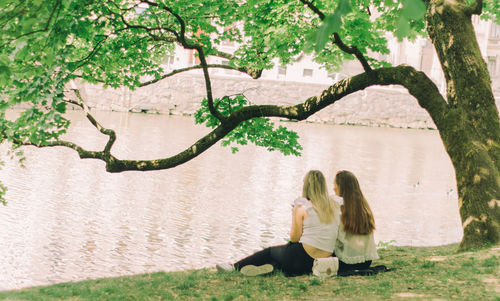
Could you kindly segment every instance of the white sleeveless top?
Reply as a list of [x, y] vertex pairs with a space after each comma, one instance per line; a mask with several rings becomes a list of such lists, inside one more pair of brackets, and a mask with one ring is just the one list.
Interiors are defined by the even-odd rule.
[[340, 209], [334, 208], [335, 214], [332, 222], [328, 224], [324, 224], [320, 222], [319, 218], [310, 201], [304, 198], [300, 198], [295, 201], [295, 204], [299, 204], [304, 206], [308, 213], [308, 216], [304, 219], [302, 235], [299, 241], [300, 243], [304, 243], [318, 249], [330, 252], [334, 252], [338, 233], [340, 221]]

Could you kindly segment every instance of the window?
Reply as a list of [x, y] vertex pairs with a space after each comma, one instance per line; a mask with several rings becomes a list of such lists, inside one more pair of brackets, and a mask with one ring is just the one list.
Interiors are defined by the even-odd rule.
[[489, 71], [491, 77], [497, 76], [496, 75], [496, 56], [489, 56], [487, 62], [488, 71]]
[[173, 65], [175, 60], [175, 56], [171, 55], [173, 56], [169, 56], [165, 59], [165, 63], [168, 67], [169, 66]]
[[[232, 32], [236, 29], [235, 28], [234, 26], [225, 26], [223, 30], [223, 34], [226, 34], [234, 38], [235, 36], [236, 38], [236, 32]], [[233, 41], [225, 40], [221, 42], [222, 47], [223, 46], [228, 46], [232, 47], [236, 46], [236, 43]]]
[[499, 39], [500, 37], [500, 27], [499, 25], [492, 22], [491, 27], [490, 34], [490, 38], [497, 39]]
[[339, 81], [348, 77], [349, 76], [345, 74], [332, 71], [328, 73], [328, 78], [332, 79], [335, 82]]
[[188, 63], [191, 65], [200, 64], [201, 61], [200, 60], [197, 54], [194, 50], [190, 50], [189, 52]]
[[279, 66], [278, 69], [278, 75], [281, 76], [286, 76], [287, 68], [284, 66]]
[[304, 69], [303, 72], [303, 77], [312, 77], [313, 73], [313, 70], [311, 69]]

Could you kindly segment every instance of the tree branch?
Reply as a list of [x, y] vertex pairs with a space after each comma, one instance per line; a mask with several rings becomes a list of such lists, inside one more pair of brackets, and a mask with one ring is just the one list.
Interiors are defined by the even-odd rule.
[[22, 37], [30, 35], [41, 32], [45, 32], [48, 31], [50, 24], [56, 11], [56, 10], [61, 3], [61, 0], [56, 0], [56, 2], [50, 13], [49, 18], [46, 23], [44, 28], [25, 33], [11, 39], [6, 43], [1, 46], [0, 47], [0, 48], [4, 47], [8, 43], [18, 39]]
[[[111, 172], [120, 172], [130, 170], [137, 170], [142, 171], [168, 169], [184, 163], [196, 157], [223, 138], [242, 122], [257, 117], [279, 117], [294, 120], [303, 120], [347, 95], [348, 95], [374, 85], [401, 85], [407, 88], [410, 94], [416, 97], [421, 107], [427, 110], [436, 125], [440, 128], [447, 113], [447, 105], [436, 86], [424, 73], [420, 72], [409, 66], [399, 66], [395, 67], [376, 69], [369, 73], [363, 73], [337, 82], [317, 96], [310, 97], [305, 102], [292, 106], [260, 105], [247, 106], [233, 112], [226, 118], [226, 122], [220, 125], [211, 132], [200, 139], [188, 148], [176, 155], [166, 158], [154, 160], [120, 160], [115, 157], [105, 150], [100, 152], [87, 151], [70, 142], [56, 141], [38, 147], [64, 146], [76, 150], [82, 158], [100, 159], [106, 163], [106, 171]], [[27, 142], [23, 145], [32, 145]]]
[[306, 0], [300, 0], [300, 1], [315, 13], [318, 15], [321, 20], [323, 20], [325, 19], [325, 15], [311, 2]]
[[[105, 36], [99, 41], [97, 43], [87, 56], [77, 61], [71, 62], [76, 64], [78, 63], [82, 63], [91, 58], [97, 53], [102, 46], [102, 43], [108, 39], [110, 35], [106, 35], [108, 36]], [[76, 71], [77, 69], [83, 65], [84, 64], [79, 64], [72, 72]]]
[[103, 161], [111, 160], [109, 159], [114, 156], [106, 157], [103, 151], [100, 152], [96, 151], [90, 151], [86, 150], [72, 142], [59, 140], [57, 141], [46, 142], [46, 144], [41, 145], [28, 142], [18, 141], [14, 140], [14, 143], [25, 146], [34, 146], [38, 148], [51, 147], [63, 146], [75, 150], [79, 154], [80, 159], [99, 159]]
[[[148, 81], [144, 82], [139, 85], [139, 87], [143, 87], [152, 84], [176, 74], [192, 70], [198, 69], [202, 69], [204, 67], [201, 65], [195, 65], [188, 67], [184, 68], [176, 69], [169, 73], [162, 75], [158, 78]], [[249, 70], [245, 68], [235, 68], [227, 65], [217, 64], [207, 64], [208, 69], [209, 68], [220, 68], [224, 69], [240, 71], [241, 72], [247, 74], [251, 76], [247, 71]]]
[[[200, 65], [193, 65], [193, 66], [177, 69], [174, 70], [168, 73], [162, 75], [158, 78], [140, 83], [138, 87], [142, 87], [150, 85], [158, 82], [164, 79], [180, 73], [192, 70], [204, 68]], [[219, 64], [208, 64], [207, 67], [210, 68], [218, 68], [238, 71], [246, 74], [250, 76], [252, 76], [252, 74], [247, 70], [252, 70], [254, 69], [238, 68], [232, 67], [227, 65]], [[97, 82], [101, 83], [105, 83], [105, 81], [94, 79]], [[75, 75], [75, 78], [84, 78], [80, 75]]]
[[[263, 69], [256, 69], [243, 67], [239, 67], [237, 68], [232, 68], [233, 70], [237, 70], [244, 73], [248, 74], [250, 76], [254, 79], [258, 79], [262, 75]], [[214, 53], [212, 54], [211, 55], [229, 60], [235, 59], [235, 56], [231, 54], [221, 51], [217, 49], [213, 49]], [[186, 41], [191, 44], [195, 43], [190, 40], [191, 39], [185, 38]]]
[[[365, 72], [370, 72], [373, 70], [364, 56], [359, 49], [355, 46], [349, 46], [344, 43], [341, 39], [339, 34], [335, 32], [334, 35], [334, 39], [331, 41], [335, 44], [343, 51], [347, 53], [355, 56], [360, 62]], [[299, 0], [308, 7], [315, 13], [316, 13], [323, 22], [326, 16], [315, 6], [310, 1], [304, 0]]]
[[[0, 15], [0, 22], [4, 22], [2, 23], [0, 23], [0, 27], [2, 27], [11, 20], [18, 16], [20, 12], [16, 10], [18, 9], [17, 8], [23, 5], [24, 5], [26, 0], [20, 0], [11, 11], [7, 11]], [[3, 9], [8, 9], [8, 7], [4, 7]]]
[[[254, 79], [258, 79], [262, 75], [263, 69], [255, 69], [243, 67], [240, 67], [235, 70], [237, 70], [243, 72], [249, 75]], [[224, 58], [229, 60], [234, 59], [234, 56], [231, 54], [226, 53], [219, 50], [215, 49], [215, 53], [212, 55], [219, 57]]]
[[472, 15], [479, 15], [482, 13], [482, 9], [483, 1], [481, 0], [476, 0], [468, 6], [467, 7], [465, 11], [467, 14]]
[[180, 26], [180, 32], [175, 34], [178, 40], [178, 42], [182, 44], [184, 48], [189, 49], [195, 49], [198, 53], [204, 76], [207, 95], [207, 100], [208, 106], [210, 113], [218, 119], [221, 123], [225, 122], [226, 117], [221, 114], [214, 106], [213, 101], [211, 82], [206, 59], [205, 54], [201, 45], [192, 42], [188, 42], [185, 35], [186, 31], [186, 25], [183, 19], [169, 7], [165, 5], [160, 6], [156, 3], [145, 0], [143, 2], [153, 6], [158, 7], [167, 11], [176, 18]]
[[204, 52], [201, 46], [199, 46], [195, 48], [197, 49], [199, 55], [200, 61], [203, 71], [204, 76], [207, 95], [207, 103], [210, 111], [212, 115], [216, 117], [221, 123], [225, 123], [226, 119], [226, 117], [224, 116], [214, 107], [213, 102], [213, 97], [211, 85], [211, 81], [210, 76], [208, 70], [208, 66]]
[[355, 55], [355, 56], [360, 62], [365, 72], [371, 72], [372, 70], [368, 62], [364, 56], [359, 50], [356, 46], [348, 46], [342, 42], [338, 33], [334, 33], [334, 38], [333, 43], [334, 43], [343, 51], [347, 53]]
[[149, 36], [156, 40], [165, 40], [165, 38], [152, 34], [151, 31], [159, 31], [161, 32], [163, 30], [171, 33], [175, 36], [177, 41], [179, 38], [177, 32], [169, 28], [163, 27], [156, 27], [152, 28], [140, 25], [135, 25], [128, 23], [123, 15], [119, 14], [120, 17], [122, 21], [125, 25], [126, 27], [123, 29], [141, 29], [145, 31]]
[[87, 119], [90, 121], [93, 126], [103, 134], [107, 135], [109, 138], [107, 143], [102, 153], [109, 156], [111, 149], [113, 145], [116, 140], [116, 134], [114, 130], [105, 128], [90, 114], [90, 109], [85, 103], [80, 93], [79, 89], [77, 89], [75, 84], [72, 81], [71, 84], [73, 86], [72, 90], [77, 97], [79, 101], [66, 100], [66, 102], [76, 105], [82, 108], [86, 114]]

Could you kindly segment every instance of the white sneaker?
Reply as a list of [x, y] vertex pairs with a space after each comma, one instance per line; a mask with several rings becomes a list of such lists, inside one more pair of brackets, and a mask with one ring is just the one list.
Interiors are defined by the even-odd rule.
[[247, 265], [241, 268], [240, 272], [245, 275], [248, 276], [255, 276], [267, 274], [271, 273], [273, 270], [273, 266], [270, 264], [266, 264], [258, 266], [252, 265]]
[[235, 270], [233, 265], [228, 263], [223, 263], [219, 264], [216, 264], [216, 268], [218, 272], [231, 272]]

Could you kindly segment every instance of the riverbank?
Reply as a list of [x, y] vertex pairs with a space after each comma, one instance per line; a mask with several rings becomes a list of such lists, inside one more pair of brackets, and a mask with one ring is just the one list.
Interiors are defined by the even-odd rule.
[[[353, 124], [365, 126], [422, 129], [437, 129], [426, 110], [420, 107], [416, 99], [408, 93], [407, 89], [397, 86], [373, 86], [346, 96], [306, 119], [312, 122], [338, 124]], [[100, 85], [78, 84], [82, 96], [90, 107], [100, 110], [107, 110], [123, 112], [150, 113], [156, 113], [178, 115], [191, 115], [199, 109], [201, 100], [206, 97], [204, 76], [200, 73], [195, 72], [187, 74], [179, 74], [173, 77], [169, 77], [154, 84], [139, 88], [133, 91], [123, 87], [118, 89], [104, 88]], [[251, 105], [295, 105], [303, 102], [308, 98], [315, 95], [319, 95], [332, 84], [288, 81], [261, 78], [256, 80], [243, 76], [236, 76], [220, 74], [214, 74], [211, 79], [211, 84], [214, 98], [243, 93]], [[496, 103], [500, 109], [500, 98], [496, 97]]]
[[287, 278], [278, 273], [264, 277], [246, 277], [236, 273], [218, 273], [213, 269], [207, 269], [166, 273], [162, 272], [123, 277], [99, 279], [41, 287], [28, 288], [16, 291], [0, 292], [0, 299], [4, 300], [175, 300], [307, 300], [383, 300], [389, 298], [395, 300], [446, 300], [450, 299], [469, 300], [500, 300], [500, 245], [471, 252], [456, 253], [458, 244], [436, 247], [390, 247], [379, 250], [380, 258], [373, 264], [383, 264], [395, 270], [373, 276], [336, 277], [323, 279], [312, 276], [306, 276]]

